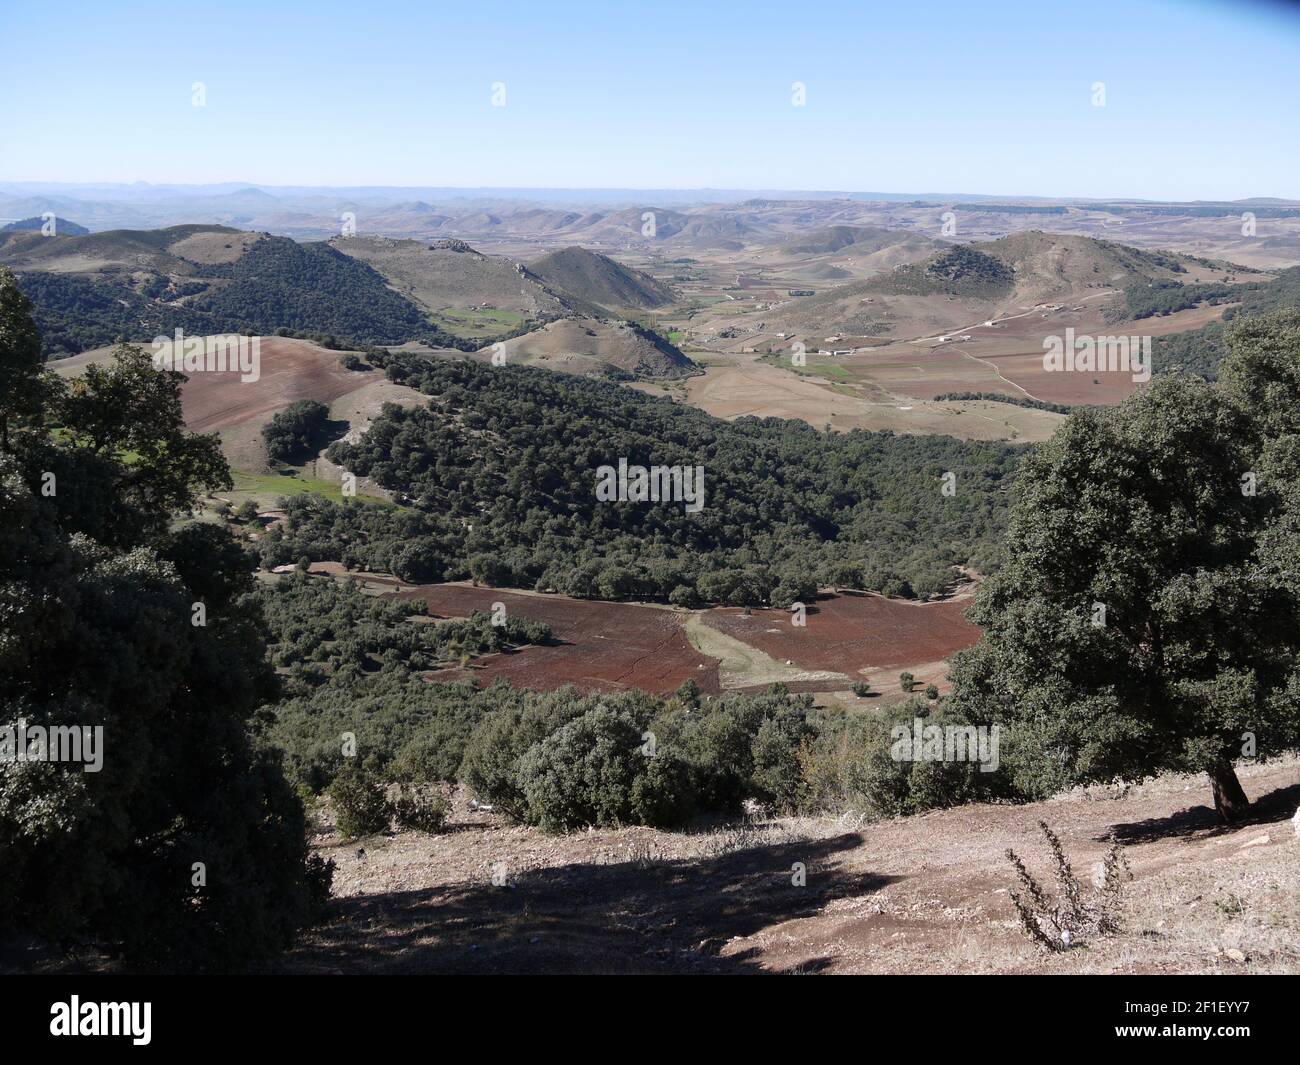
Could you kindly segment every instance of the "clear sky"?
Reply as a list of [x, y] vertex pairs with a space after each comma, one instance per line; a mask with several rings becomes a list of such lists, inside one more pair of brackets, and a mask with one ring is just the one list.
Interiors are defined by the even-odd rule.
[[[1245, 0], [1038, 0], [839, 2], [472, 0], [456, 2], [237, 0], [120, 3], [1, 0], [5, 45], [0, 70], [0, 179], [53, 181], [246, 182], [263, 184], [795, 189], [1205, 199], [1300, 195], [1300, 9]], [[794, 82], [806, 85], [806, 106], [791, 105]], [[206, 106], [191, 105], [194, 82], [205, 84]], [[492, 106], [495, 82], [505, 83], [505, 107]], [[1093, 106], [1095, 82], [1105, 84], [1105, 106]]]

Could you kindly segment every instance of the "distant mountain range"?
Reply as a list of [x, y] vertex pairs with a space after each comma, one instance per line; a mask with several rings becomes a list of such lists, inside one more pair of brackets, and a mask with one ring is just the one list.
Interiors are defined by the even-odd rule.
[[[987, 196], [970, 194], [708, 190], [527, 189], [258, 186], [239, 184], [197, 186], [151, 185], [77, 185], [0, 182], [0, 218], [29, 219], [52, 211], [92, 230], [157, 228], [196, 222], [237, 227], [304, 239], [328, 239], [343, 232], [400, 238], [579, 244], [601, 250], [631, 247], [736, 250], [797, 238], [810, 229], [842, 227], [912, 229], [925, 238], [990, 239], [1024, 228], [1046, 228], [1095, 236], [1109, 228], [1133, 229], [1137, 241], [1158, 236], [1157, 225], [1177, 233], [1176, 221], [1239, 220], [1247, 210], [1259, 220], [1284, 220], [1295, 224], [1282, 237], [1300, 227], [1300, 202], [1263, 197], [1228, 202], [1158, 203], [1128, 199], [1110, 201], [1026, 196]], [[949, 210], [956, 215], [955, 232], [945, 232], [942, 216]]]

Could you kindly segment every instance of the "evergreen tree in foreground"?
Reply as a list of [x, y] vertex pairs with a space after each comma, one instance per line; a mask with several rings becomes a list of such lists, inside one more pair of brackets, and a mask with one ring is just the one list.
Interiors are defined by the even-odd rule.
[[986, 583], [970, 616], [986, 630], [982, 641], [954, 659], [954, 705], [975, 720], [1003, 722], [1004, 764], [1027, 795], [1040, 796], [1073, 784], [1175, 770], [1208, 772], [1219, 818], [1236, 821], [1249, 805], [1233, 767], [1238, 756], [1275, 754], [1300, 745], [1300, 315], [1288, 314], [1237, 328], [1219, 388], [1190, 377], [1162, 377], [1116, 408], [1078, 412], [1028, 459], [1018, 480], [1003, 569]]
[[[64, 393], [27, 369], [28, 312], [0, 277], [0, 380], [29, 384], [23, 431], [12, 423], [0, 455], [0, 728], [65, 727], [79, 733], [102, 728], [99, 772], [85, 772], [84, 762], [0, 759], [0, 924], [68, 945], [90, 945], [141, 963], [171, 968], [228, 968], [285, 947], [328, 895], [328, 871], [308, 857], [302, 804], [284, 780], [278, 758], [255, 750], [248, 729], [253, 710], [275, 692], [260, 617], [247, 597], [254, 563], [223, 529], [203, 524], [173, 525], [202, 489], [229, 486], [229, 473], [214, 438], [184, 433], [180, 407], [181, 374], [153, 372], [143, 351], [126, 348]], [[62, 424], [58, 435], [44, 428], [42, 418]]]

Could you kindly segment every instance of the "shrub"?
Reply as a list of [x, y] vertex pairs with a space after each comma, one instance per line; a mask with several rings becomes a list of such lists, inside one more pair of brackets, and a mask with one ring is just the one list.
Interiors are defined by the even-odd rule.
[[1010, 847], [1005, 853], [1017, 876], [1021, 890], [1009, 892], [1026, 935], [1049, 951], [1062, 951], [1082, 942], [1082, 936], [1093, 935], [1102, 936], [1114, 934], [1119, 928], [1119, 913], [1124, 881], [1133, 877], [1119, 845], [1111, 846], [1102, 864], [1102, 876], [1093, 898], [1087, 899], [1058, 838], [1045, 821], [1039, 820], [1038, 825], [1047, 842], [1059, 891], [1057, 899], [1051, 898]]
[[333, 858], [326, 860], [313, 853], [308, 856], [305, 863], [305, 877], [308, 894], [308, 910], [314, 920], [318, 920], [324, 915], [329, 903], [336, 864]]
[[[554, 831], [589, 825], [639, 823], [668, 828], [685, 825], [699, 812], [734, 814], [746, 800], [755, 800], [786, 811], [802, 805], [804, 793], [800, 747], [813, 732], [808, 720], [811, 698], [773, 691], [763, 695], [701, 700], [696, 684], [687, 681], [674, 697], [662, 701], [638, 692], [606, 697], [580, 696], [570, 689], [544, 695], [523, 692], [520, 703], [492, 712], [479, 723], [466, 746], [459, 778], [479, 797], [513, 818]], [[647, 730], [656, 737], [653, 750], [644, 745]]]
[[463, 738], [459, 743], [440, 719], [427, 724], [399, 749], [388, 767], [393, 780], [407, 783], [422, 784], [454, 780], [463, 752]]
[[583, 712], [584, 702], [576, 700], [573, 689], [563, 689], [549, 697], [532, 699], [526, 703], [509, 707], [489, 716], [475, 729], [467, 743], [458, 778], [478, 797], [516, 821], [528, 821], [528, 804], [518, 773], [518, 762], [529, 749], [571, 718]]
[[917, 717], [927, 726], [962, 726], [970, 724], [947, 706], [915, 697], [878, 715], [860, 716], [826, 724], [799, 758], [807, 790], [801, 804], [806, 808], [837, 811], [856, 810], [876, 816], [898, 816], [970, 802], [1016, 797], [1005, 769], [985, 773], [976, 761], [913, 760], [902, 756], [909, 752], [896, 746], [901, 736], [911, 734]]
[[335, 812], [337, 828], [345, 838], [351, 839], [386, 831], [390, 824], [390, 808], [381, 785], [367, 771], [351, 765], [336, 776], [328, 791]]
[[684, 717], [679, 722], [677, 735], [660, 736], [660, 749], [671, 748], [690, 766], [699, 808], [721, 814], [734, 814], [740, 811], [744, 800], [749, 794], [753, 769], [752, 732], [747, 730], [740, 714], [717, 701], [706, 708]]
[[529, 819], [548, 831], [559, 831], [591, 825], [606, 827], [632, 822], [632, 790], [638, 776], [645, 774], [647, 759], [641, 753], [641, 728], [628, 716], [600, 706], [565, 725], [531, 748], [520, 760], [518, 778], [526, 800]]
[[753, 765], [751, 780], [753, 797], [781, 813], [792, 813], [801, 806], [806, 792], [799, 755], [804, 742], [812, 733], [804, 717], [796, 713], [782, 713], [763, 720], [754, 736], [751, 746]]
[[450, 812], [449, 804], [442, 796], [434, 792], [402, 788], [391, 804], [392, 815], [401, 827], [436, 835], [442, 830]]
[[668, 602], [673, 605], [689, 608], [693, 608], [699, 605], [700, 599], [694, 587], [683, 584], [678, 584], [668, 593]]
[[916, 685], [915, 677], [912, 673], [904, 671], [900, 675], [900, 686], [904, 692], [910, 693], [915, 689]]
[[673, 752], [661, 752], [647, 759], [643, 773], [634, 779], [630, 799], [632, 821], [654, 827], [668, 829], [680, 827], [688, 823], [697, 813], [696, 796], [690, 765]]

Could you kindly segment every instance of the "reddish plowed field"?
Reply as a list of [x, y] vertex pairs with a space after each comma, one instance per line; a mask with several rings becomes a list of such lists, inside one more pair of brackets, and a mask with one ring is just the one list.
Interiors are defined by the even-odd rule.
[[863, 594], [841, 594], [808, 605], [805, 627], [794, 627], [789, 611], [755, 610], [747, 617], [740, 608], [718, 608], [704, 613], [705, 623], [774, 657], [808, 670], [833, 670], [852, 675], [866, 668], [893, 668], [937, 661], [978, 641], [980, 629], [961, 617], [970, 600], [920, 604]]
[[[468, 673], [486, 684], [503, 675], [513, 686], [548, 691], [570, 683], [585, 691], [616, 691], [639, 689], [658, 694], [671, 693], [687, 679], [694, 679], [704, 693], [717, 694], [719, 689], [717, 662], [699, 654], [686, 639], [677, 615], [671, 611], [636, 605], [576, 600], [560, 596], [534, 596], [456, 584], [422, 586], [397, 593], [400, 599], [422, 599], [438, 617], [466, 617], [475, 609], [490, 613], [494, 601], [503, 603], [509, 615], [549, 623], [557, 643], [551, 646], [526, 647], [512, 653], [477, 658]], [[438, 679], [463, 678], [466, 673], [453, 669], [436, 675]]]
[[183, 409], [188, 429], [197, 432], [208, 432], [233, 426], [259, 416], [268, 416], [294, 400], [313, 399], [328, 404], [333, 400], [368, 383], [371, 376], [348, 371], [339, 363], [339, 352], [327, 350], [305, 341], [267, 336], [260, 341], [260, 376], [257, 381], [243, 382], [237, 372], [192, 372], [183, 390]]

